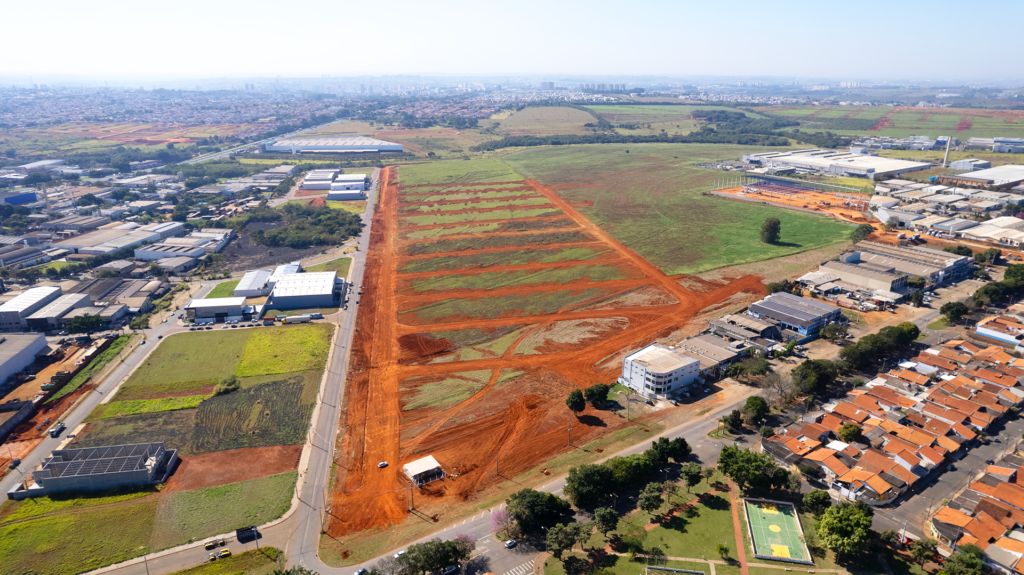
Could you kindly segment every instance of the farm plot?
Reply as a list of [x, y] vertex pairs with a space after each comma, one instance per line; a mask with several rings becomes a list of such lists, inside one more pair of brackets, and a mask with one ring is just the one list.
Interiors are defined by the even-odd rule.
[[403, 379], [399, 386], [402, 393], [402, 410], [407, 411], [434, 407], [443, 408], [459, 403], [470, 397], [484, 387], [491, 375], [491, 370], [479, 370], [477, 371], [448, 373], [440, 376], [422, 376]]
[[470, 200], [454, 202], [449, 202], [426, 204], [406, 204], [398, 209], [401, 214], [409, 214], [429, 212], [436, 212], [483, 209], [511, 206], [532, 206], [549, 205], [550, 201], [543, 197], [531, 197], [527, 198], [510, 198], [488, 199], [474, 201]]
[[466, 210], [441, 214], [422, 215], [401, 217], [399, 221], [402, 226], [426, 225], [481, 221], [556, 216], [564, 213], [553, 207], [548, 207], [528, 209], [521, 209], [499, 208], [479, 210]]
[[532, 234], [496, 235], [424, 242], [411, 243], [405, 246], [403, 254], [411, 256], [436, 253], [455, 252], [502, 247], [521, 247], [532, 245], [584, 243], [596, 241], [594, 237], [581, 231], [574, 230], [559, 232], [548, 232]]
[[[566, 451], [565, 430], [571, 423], [573, 443], [588, 442], [623, 429], [627, 422], [610, 411], [590, 411], [578, 421], [564, 407], [568, 391], [616, 379], [616, 357], [636, 349], [638, 345], [687, 327], [701, 311], [727, 301], [752, 301], [765, 293], [761, 278], [748, 276], [719, 281], [696, 292], [669, 276], [580, 212], [591, 198], [577, 196], [566, 202], [564, 190], [522, 177], [490, 158], [486, 164], [454, 161], [386, 169], [366, 262], [366, 293], [361, 298], [342, 425], [347, 429], [336, 450], [349, 463], [338, 470], [326, 543], [334, 553], [393, 543], [415, 525], [407, 516], [399, 465], [431, 453], [449, 470], [458, 469], [459, 481], [423, 488], [417, 495], [417, 509], [445, 520], [456, 506], [479, 505], [478, 495]], [[472, 212], [487, 219], [474, 223], [443, 219], [449, 215], [403, 216], [398, 211], [411, 191], [449, 187], [452, 194], [487, 187], [488, 182], [515, 181], [549, 200], [556, 215], [516, 219], [508, 208]], [[576, 185], [598, 187], [618, 167], [616, 159], [605, 166], [572, 170]], [[659, 245], [674, 241], [661, 237], [667, 227], [692, 227], [702, 214], [658, 224], [646, 240]], [[660, 147], [629, 146], [631, 158], [641, 166], [665, 160], [647, 158]], [[693, 251], [705, 240], [695, 234], [677, 248]], [[501, 450], [501, 477], [494, 472], [494, 455]], [[659, 186], [674, 182], [672, 173], [658, 175]], [[471, 180], [466, 172], [474, 170], [488, 179]], [[696, 163], [696, 158], [673, 159], [671, 164]], [[659, 191], [659, 200], [685, 191]], [[387, 469], [377, 469], [378, 461], [393, 462]], [[623, 178], [643, 178], [642, 169]], [[594, 310], [597, 301], [614, 307]], [[554, 243], [537, 247], [538, 237]], [[569, 188], [575, 183], [564, 178], [559, 183]], [[647, 209], [656, 220], [659, 207]]]
[[456, 293], [462, 290], [499, 290], [515, 286], [562, 285], [579, 282], [603, 282], [643, 278], [643, 273], [629, 264], [570, 265], [564, 267], [530, 270], [505, 271], [469, 274], [461, 274], [411, 278], [407, 280], [400, 279], [399, 293], [405, 295], [439, 292], [444, 293]]
[[527, 294], [513, 294], [498, 296], [486, 296], [478, 298], [454, 298], [424, 305], [411, 304], [399, 307], [400, 321], [408, 325], [418, 325], [451, 321], [457, 319], [461, 321], [476, 319], [510, 318], [535, 315], [553, 314], [563, 309], [615, 293], [615, 289], [590, 288], [586, 289], [555, 291]]
[[542, 219], [502, 221], [477, 224], [470, 224], [447, 226], [438, 226], [425, 229], [409, 230], [400, 231], [398, 240], [410, 241], [439, 238], [454, 235], [471, 235], [508, 232], [520, 232], [551, 229], [562, 229], [578, 227], [576, 223], [570, 219], [563, 217]]
[[[457, 191], [446, 192], [441, 191], [435, 192], [424, 192], [417, 194], [406, 194], [402, 196], [404, 202], [456, 201], [461, 200], [530, 196], [536, 195], [536, 191], [528, 187], [517, 186], [505, 189], [498, 189], [490, 188], [491, 191], [464, 191], [466, 188], [453, 188]], [[422, 188], [425, 190], [430, 188]]]
[[454, 331], [413, 334], [404, 335], [399, 339], [402, 355], [401, 363], [446, 363], [500, 357], [525, 333], [523, 326], [513, 325], [491, 328], [474, 328]]
[[613, 257], [614, 253], [609, 248], [599, 247], [571, 247], [559, 249], [529, 249], [482, 253], [410, 260], [398, 270], [402, 273], [419, 273], [474, 268], [483, 268], [499, 266], [509, 266], [531, 264], [544, 264], [567, 261], [582, 261]]

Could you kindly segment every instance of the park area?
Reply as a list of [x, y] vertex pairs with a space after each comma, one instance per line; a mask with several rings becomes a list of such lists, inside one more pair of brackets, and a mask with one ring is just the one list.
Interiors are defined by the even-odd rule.
[[[689, 329], [705, 311], [743, 305], [764, 296], [762, 277], [742, 274], [710, 281], [679, 276], [681, 271], [763, 260], [845, 240], [848, 228], [819, 217], [702, 196], [696, 187], [712, 177], [691, 165], [713, 151], [700, 146], [629, 146], [642, 153], [632, 155], [618, 145], [516, 152], [503, 159], [483, 158], [384, 168], [379, 208], [375, 212], [347, 392], [338, 452], [348, 463], [336, 476], [325, 552], [340, 564], [365, 559], [370, 550], [396, 543], [405, 531], [383, 530], [390, 525], [410, 526], [401, 476], [402, 464], [430, 454], [459, 479], [427, 485], [416, 495], [419, 512], [443, 519], [480, 503], [483, 492], [493, 496], [507, 485], [504, 478], [526, 473], [566, 452], [565, 429], [571, 422], [573, 442], [593, 442], [633, 429], [630, 423], [612, 410], [588, 409], [578, 425], [564, 403], [570, 390], [616, 380], [623, 355], [641, 343]], [[757, 238], [762, 221], [770, 215], [783, 219], [785, 246], [763, 246]], [[656, 226], [642, 236], [621, 235], [622, 228], [604, 222], [622, 211], [641, 221], [629, 229]], [[646, 195], [634, 195], [635, 207], [606, 201], [632, 181], [644, 186]], [[813, 233], [836, 234], [823, 240], [801, 232], [801, 226], [814, 224]], [[493, 458], [501, 447], [502, 476], [496, 474]], [[654, 209], [641, 210], [641, 202], [653, 199]], [[716, 225], [730, 228], [721, 237], [713, 231]], [[671, 210], [677, 220], [663, 221]]]
[[163, 340], [109, 401], [100, 404], [89, 416], [70, 448], [161, 441], [179, 452], [183, 462], [160, 489], [146, 487], [91, 494], [65, 494], [0, 504], [0, 554], [16, 572], [77, 573], [248, 525], [265, 523], [282, 515], [290, 507], [297, 477], [296, 469], [323, 374], [334, 327], [326, 323], [271, 328], [174, 334]]

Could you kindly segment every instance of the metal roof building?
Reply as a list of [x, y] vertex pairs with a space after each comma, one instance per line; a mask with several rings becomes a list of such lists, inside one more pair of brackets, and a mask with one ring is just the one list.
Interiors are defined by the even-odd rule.
[[36, 311], [58, 298], [62, 292], [60, 287], [52, 286], [43, 286], [29, 289], [0, 306], [0, 330], [9, 331], [23, 331], [27, 326], [27, 318]]
[[47, 342], [44, 336], [40, 334], [11, 334], [7, 335], [0, 335], [0, 382], [6, 381], [11, 376], [21, 371], [35, 361], [36, 355], [47, 349]]
[[878, 177], [891, 176], [929, 169], [932, 165], [926, 162], [918, 162], [852, 153], [838, 150], [820, 149], [805, 149], [792, 151], [749, 154], [742, 156], [745, 162], [759, 164], [763, 166], [788, 167], [806, 171], [838, 176], [862, 177], [870, 179]]
[[842, 317], [840, 308], [783, 292], [777, 292], [749, 306], [747, 313], [756, 318], [767, 318], [779, 322], [783, 327], [804, 335], [813, 335], [830, 322], [839, 321]]
[[446, 475], [439, 462], [432, 456], [428, 456], [411, 462], [403, 466], [403, 473], [418, 487], [435, 480], [444, 478]]
[[246, 272], [233, 291], [234, 297], [260, 297], [269, 295], [272, 287], [269, 281], [273, 272], [267, 270], [254, 270]]
[[32, 330], [46, 331], [58, 327], [64, 323], [64, 317], [73, 310], [80, 308], [92, 306], [92, 299], [86, 292], [76, 294], [65, 294], [31, 315], [26, 319], [28, 328]]
[[270, 144], [265, 145], [265, 150], [269, 152], [288, 152], [295, 154], [306, 152], [337, 153], [382, 152], [403, 152], [403, 145], [382, 140], [364, 137], [345, 137], [343, 138], [302, 138], [282, 140], [278, 140]]
[[337, 279], [337, 271], [325, 272], [284, 274], [277, 277], [267, 304], [279, 309], [319, 307], [324, 306], [328, 307], [337, 305], [340, 301], [344, 280], [339, 283]]
[[896, 246], [867, 241], [861, 241], [853, 248], [860, 253], [861, 264], [870, 263], [883, 266], [887, 269], [894, 269], [898, 272], [922, 277], [929, 282], [937, 285], [969, 276], [973, 270], [973, 258], [919, 246]]
[[201, 257], [205, 255], [205, 249], [201, 246], [195, 246], [164, 244], [156, 244], [148, 245], [137, 248], [134, 252], [136, 259], [144, 261], [158, 260], [166, 258], [182, 257], [197, 258]]
[[1024, 182], [1024, 166], [1011, 164], [955, 175], [948, 175], [938, 176], [943, 183], [960, 183], [990, 186], [1014, 186]]
[[177, 460], [177, 450], [166, 450], [163, 442], [141, 444], [55, 450], [50, 457], [43, 459], [41, 469], [32, 472], [33, 483], [26, 489], [20, 483], [7, 494], [9, 498], [18, 499], [68, 491], [87, 491], [108, 490], [130, 485], [144, 485], [164, 482]]

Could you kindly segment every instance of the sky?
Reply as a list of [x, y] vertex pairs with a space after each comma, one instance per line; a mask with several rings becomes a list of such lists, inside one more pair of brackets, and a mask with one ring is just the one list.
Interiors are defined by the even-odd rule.
[[1024, 4], [1022, 0], [985, 0], [958, 3], [952, 0], [764, 1], [617, 0], [418, 1], [287, 0], [179, 0], [168, 2], [54, 0], [43, 4], [21, 0], [6, 3], [2, 13], [7, 25], [0, 41], [7, 57], [0, 61], [0, 78], [69, 76], [96, 81], [121, 78], [166, 79], [273, 76], [299, 77], [407, 74], [432, 75], [612, 75], [743, 76], [880, 80], [1012, 80], [1024, 77], [1024, 65], [1017, 49]]

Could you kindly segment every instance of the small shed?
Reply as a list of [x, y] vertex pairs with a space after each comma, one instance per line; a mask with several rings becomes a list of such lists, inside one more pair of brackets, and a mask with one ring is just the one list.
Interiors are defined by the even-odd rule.
[[443, 479], [446, 475], [439, 462], [432, 456], [428, 456], [409, 463], [403, 466], [403, 470], [406, 476], [418, 487], [439, 479]]

